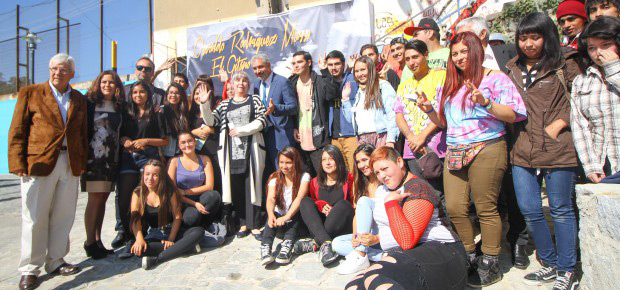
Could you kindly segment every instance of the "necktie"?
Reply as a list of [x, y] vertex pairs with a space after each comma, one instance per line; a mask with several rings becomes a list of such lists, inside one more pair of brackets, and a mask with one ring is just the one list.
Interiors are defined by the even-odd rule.
[[266, 85], [265, 81], [261, 81], [260, 95], [261, 93], [263, 103], [265, 107], [268, 107], [268, 99], [266, 89]]

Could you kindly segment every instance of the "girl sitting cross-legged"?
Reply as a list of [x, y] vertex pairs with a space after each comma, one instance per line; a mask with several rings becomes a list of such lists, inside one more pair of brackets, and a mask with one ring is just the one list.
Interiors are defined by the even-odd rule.
[[146, 161], [140, 185], [134, 190], [131, 201], [131, 229], [136, 239], [131, 248], [131, 253], [137, 256], [142, 256], [142, 268], [148, 270], [163, 262], [173, 259], [191, 251], [200, 252], [198, 243], [204, 234], [204, 229], [200, 227], [182, 228], [181, 202], [176, 190], [167, 176], [162, 162], [155, 159]]
[[268, 180], [267, 191], [267, 204], [266, 204], [268, 219], [263, 231], [261, 247], [261, 262], [264, 266], [273, 262], [274, 258], [271, 251], [274, 238], [278, 229], [284, 229], [284, 236], [280, 251], [275, 258], [275, 261], [280, 264], [285, 264], [289, 263], [292, 254], [293, 244], [297, 238], [298, 230], [302, 223], [299, 211], [301, 201], [306, 195], [308, 190], [310, 179], [310, 175], [301, 171], [301, 158], [299, 152], [293, 147], [287, 146], [280, 151], [278, 155], [278, 164], [279, 170], [273, 173]]

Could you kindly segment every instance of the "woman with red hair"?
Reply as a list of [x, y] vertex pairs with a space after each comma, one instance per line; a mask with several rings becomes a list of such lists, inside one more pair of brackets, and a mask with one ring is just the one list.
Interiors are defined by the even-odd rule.
[[[483, 287], [502, 280], [502, 275], [498, 259], [502, 234], [501, 223], [497, 208], [498, 195], [503, 176], [507, 166], [507, 145], [504, 136], [506, 132], [505, 124], [526, 119], [526, 110], [522, 99], [512, 81], [502, 72], [483, 68], [484, 50], [478, 36], [471, 32], [457, 33], [450, 46], [451, 52], [448, 64], [446, 80], [442, 89], [436, 96], [439, 101], [438, 108], [434, 108], [423, 93], [418, 96], [418, 105], [438, 127], [446, 127], [446, 138], [447, 148], [444, 171], [445, 198], [447, 210], [463, 242], [471, 264], [478, 271], [472, 271], [468, 281], [470, 287]], [[475, 253], [474, 231], [469, 215], [470, 192], [473, 199], [480, 223], [483, 255], [477, 259]]]
[[345, 289], [464, 289], [467, 278], [467, 262], [465, 249], [457, 234], [453, 230], [441, 200], [440, 193], [436, 191], [426, 182], [407, 171], [404, 160], [395, 149], [384, 146], [377, 149], [370, 155], [370, 165], [382, 185], [376, 189], [375, 196], [384, 197], [375, 207], [383, 208], [389, 222], [389, 228], [398, 246], [390, 249], [385, 257], [349, 282]]

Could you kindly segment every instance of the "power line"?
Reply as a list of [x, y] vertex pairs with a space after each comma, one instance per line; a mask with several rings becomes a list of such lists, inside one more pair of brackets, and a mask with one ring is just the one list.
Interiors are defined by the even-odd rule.
[[[98, 29], [101, 31], [103, 31], [103, 34], [110, 40], [112, 40], [112, 38], [107, 34], [105, 30], [101, 30], [103, 29], [93, 21], [88, 15], [84, 14], [84, 17], [87, 17], [85, 18]], [[75, 5], [71, 0], [67, 0], [71, 3]]]

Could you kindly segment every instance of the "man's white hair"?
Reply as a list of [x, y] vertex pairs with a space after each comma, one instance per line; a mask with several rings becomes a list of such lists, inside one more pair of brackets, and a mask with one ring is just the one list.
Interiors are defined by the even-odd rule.
[[487, 21], [482, 17], [471, 17], [460, 21], [457, 25], [456, 30], [458, 31], [461, 27], [466, 26], [470, 28], [475, 34], [479, 36], [483, 30], [487, 31], [486, 35], [485, 40], [488, 44], [490, 33], [489, 27]]
[[71, 67], [71, 71], [75, 73], [75, 61], [73, 57], [65, 53], [58, 53], [51, 58], [49, 62], [49, 66], [52, 67], [53, 64], [60, 64], [67, 63]]
[[264, 53], [259, 53], [255, 55], [251, 58], [250, 64], [251, 62], [252, 64], [255, 60], [260, 59], [265, 63], [267, 63], [271, 64], [270, 61], [269, 57]]

